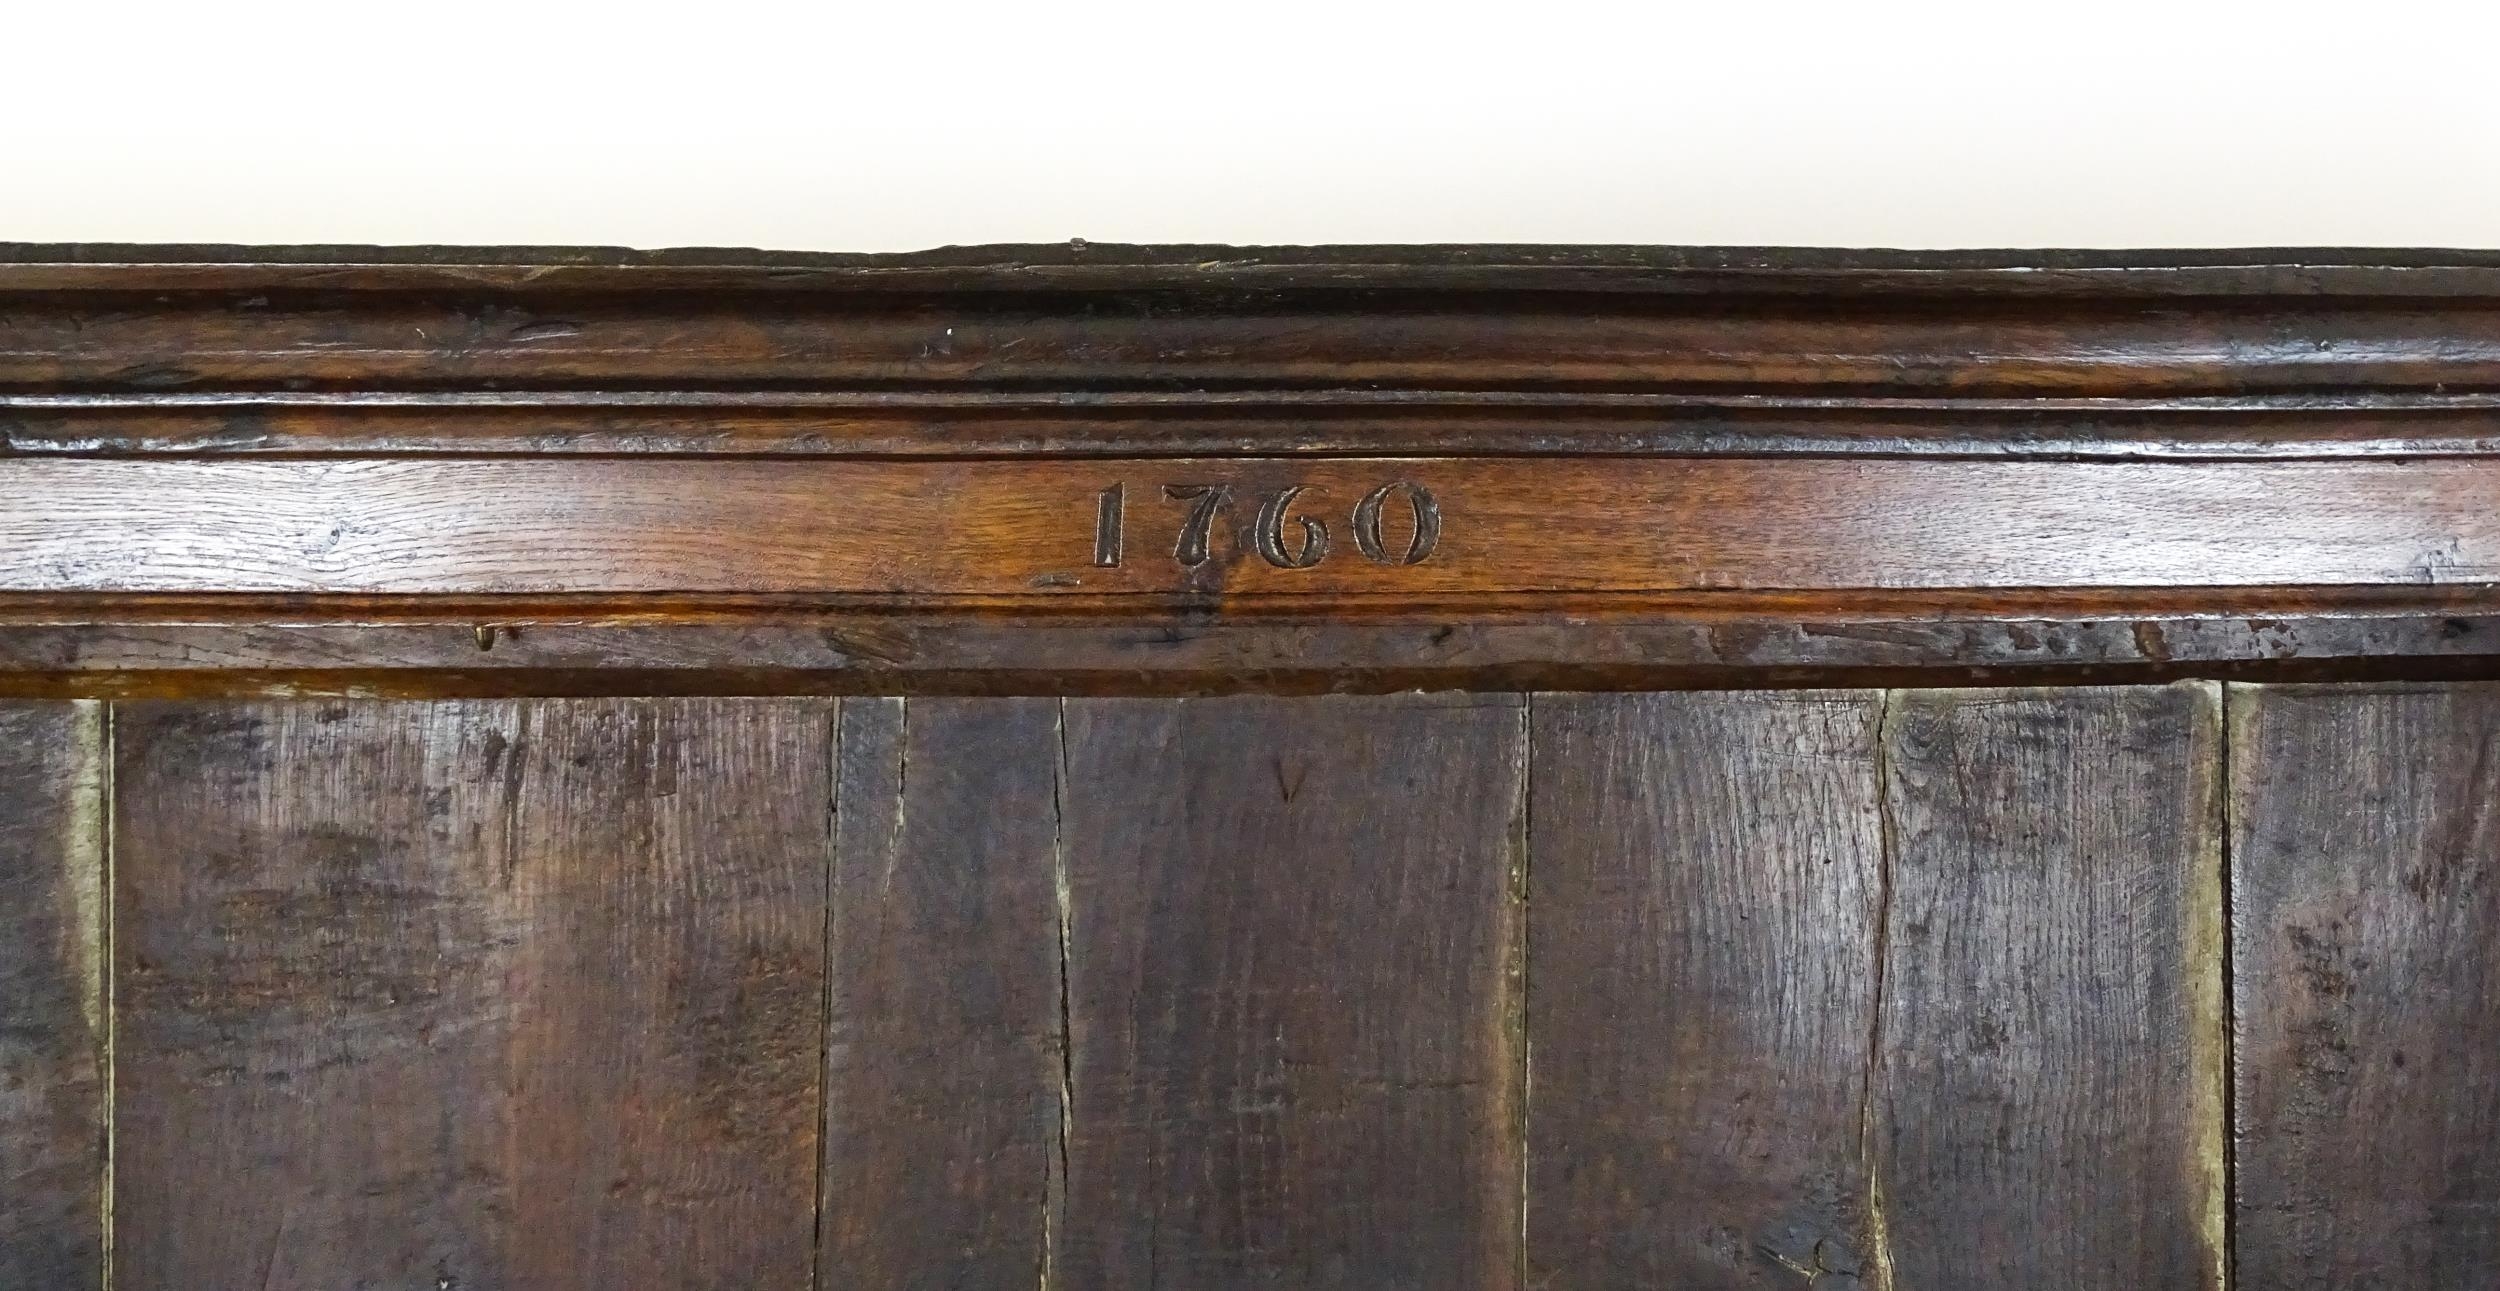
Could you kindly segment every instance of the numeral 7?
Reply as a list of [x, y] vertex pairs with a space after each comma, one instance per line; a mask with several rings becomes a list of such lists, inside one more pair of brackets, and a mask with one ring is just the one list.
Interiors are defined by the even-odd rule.
[[1174, 557], [1182, 566], [1194, 568], [1207, 560], [1209, 553], [1209, 537], [1215, 517], [1231, 501], [1231, 485], [1167, 485], [1162, 489], [1166, 498], [1176, 501], [1193, 501], [1174, 547]]

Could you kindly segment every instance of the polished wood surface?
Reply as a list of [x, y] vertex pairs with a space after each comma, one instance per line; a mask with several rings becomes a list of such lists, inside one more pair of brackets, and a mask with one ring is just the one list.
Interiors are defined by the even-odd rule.
[[258, 391], [0, 393], [0, 442], [15, 454], [50, 457], [359, 455], [533, 457], [626, 456], [957, 458], [966, 456], [1181, 457], [1264, 455], [1836, 456], [2009, 460], [2333, 460], [2423, 456], [2487, 456], [2500, 450], [2500, 393], [2439, 392], [2163, 396], [1734, 394], [1520, 389], [1381, 389], [1165, 389], [1100, 391], [1039, 389]]
[[105, 390], [679, 387], [903, 382], [1119, 386], [1571, 386], [2116, 394], [2488, 387], [2500, 369], [2500, 269], [2486, 252], [1910, 253], [1651, 248], [963, 248], [914, 256], [822, 257], [757, 252], [657, 257], [579, 250], [0, 247], [0, 296], [14, 297], [0, 341], [0, 386]]
[[457, 594], [712, 592], [944, 598], [1071, 594], [1254, 597], [1727, 590], [2193, 588], [2310, 585], [2415, 586], [2500, 581], [2500, 459], [2357, 463], [2146, 464], [1660, 460], [1247, 459], [949, 463], [0, 461], [0, 592]]
[[[0, 655], [16, 694], [375, 693], [944, 692], [1714, 685], [1995, 681], [2020, 668], [2042, 681], [2495, 675], [2500, 429], [2500, 261], [2455, 252], [1907, 253], [1631, 248], [1121, 248], [1077, 244], [876, 257], [542, 250], [0, 246]], [[468, 635], [491, 645], [454, 663], [443, 648]], [[200, 598], [167, 623], [162, 596]], [[1429, 497], [1434, 541], [1414, 542]]]

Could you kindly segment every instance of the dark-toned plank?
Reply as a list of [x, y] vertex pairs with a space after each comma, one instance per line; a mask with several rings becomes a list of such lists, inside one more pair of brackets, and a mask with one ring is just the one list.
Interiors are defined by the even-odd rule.
[[367, 599], [312, 608], [187, 598], [107, 611], [71, 603], [0, 605], [0, 694], [198, 697], [206, 695], [1099, 694], [1290, 693], [1553, 687], [1623, 690], [1786, 684], [1948, 684], [1980, 678], [2049, 684], [2200, 675], [2295, 680], [2358, 676], [2457, 677], [2500, 673], [2500, 618], [2480, 588], [2278, 588], [2184, 594], [2159, 590], [1803, 597], [1790, 593], [1693, 592], [1621, 598], [1537, 596], [1458, 606], [1337, 604], [1335, 614], [1237, 604], [1221, 615], [1144, 604], [1132, 613], [834, 609], [820, 605], [715, 605], [492, 601], [396, 606]]
[[1048, 699], [851, 699], [842, 705], [820, 1283], [828, 1291], [924, 1291], [1037, 1286], [1059, 1194], [1061, 1085], [1059, 920], [1056, 890], [1058, 703]]
[[[1983, 281], [1930, 278], [1921, 307], [1866, 299], [1868, 287], [1908, 294], [1905, 275], [1784, 273], [1758, 266], [1681, 292], [1621, 272], [1647, 299], [1568, 294], [1537, 301], [1378, 266], [1324, 275], [1324, 290], [1297, 290], [1287, 274], [1093, 274], [1085, 292], [907, 291], [908, 275], [797, 275], [848, 291], [794, 291], [763, 265], [732, 291], [480, 290], [433, 273], [435, 290], [303, 291], [302, 273], [226, 273], [227, 290], [183, 291], [139, 286], [163, 270], [125, 269], [121, 291], [42, 291], [65, 276], [23, 269], [0, 272], [0, 389], [435, 388], [1055, 384], [1112, 388], [1271, 385], [1309, 388], [1598, 385], [1630, 389], [2103, 395], [2489, 387], [2500, 374], [2500, 315], [2489, 308], [2490, 270], [2438, 274], [2464, 299], [2451, 302], [2282, 296], [2167, 309], [2125, 300], [2132, 282], [2165, 275], [2109, 273], [2098, 300], [2033, 300]], [[2243, 289], [2291, 285], [2241, 274]]]
[[[2500, 578], [2500, 460], [2147, 463], [1793, 459], [1285, 459], [1057, 461], [447, 460], [101, 460], [0, 458], [0, 591], [539, 594], [676, 592], [952, 596], [1649, 592], [1696, 589], [2217, 588], [2281, 585], [2472, 583]], [[1125, 496], [1116, 564], [1097, 563], [1102, 496], [1116, 486]], [[1416, 538], [1418, 510], [1438, 519], [1434, 541]]]
[[1866, 1172], [1858, 1154], [1871, 1021], [1882, 860], [1876, 731], [1883, 700], [1871, 692], [1535, 696], [1532, 732], [1530, 940], [1533, 1095], [1528, 1134], [1530, 1285], [1562, 1289], [1845, 1286], [1868, 1267]]
[[2473, 686], [2369, 688], [2233, 688], [2231, 747], [2237, 1170], [2237, 1266], [2242, 1285], [2295, 1291], [2464, 1291], [2500, 1285], [2500, 929], [2500, 688]]
[[1891, 456], [2132, 460], [2478, 456], [2500, 451], [2500, 397], [2487, 392], [2098, 399], [1879, 395], [1833, 398], [1566, 390], [1008, 390], [977, 388], [950, 390], [506, 391], [0, 394], [0, 445], [18, 454], [647, 455], [948, 457], [970, 455], [1137, 457], [1260, 454], [1460, 455], [1583, 454]]
[[1053, 1286], [1078, 1287], [1294, 1288], [1437, 1291], [1517, 1287], [1520, 1187], [1515, 895], [1524, 741], [1518, 697], [1406, 696], [1384, 698], [1073, 700], [1066, 705], [1064, 853], [1068, 902], [1067, 979], [1072, 1046], [1068, 1210], [1054, 1235]]
[[2223, 1211], [2219, 724], [2216, 688], [2191, 684], [2160, 689], [1894, 692], [1884, 742], [1891, 851], [1869, 1139], [1877, 1286], [1913, 1287], [2211, 1288], [2221, 1285]]
[[773, 296], [815, 292], [949, 291], [976, 294], [1079, 289], [1120, 294], [1200, 289], [1232, 302], [1290, 288], [1778, 296], [1839, 291], [1857, 300], [1966, 294], [1987, 298], [2085, 298], [2152, 303], [2172, 297], [2288, 296], [2309, 303], [2413, 297], [2487, 298], [2500, 294], [2500, 253], [2460, 249], [2304, 248], [2149, 250], [1856, 249], [1655, 245], [1437, 244], [1270, 245], [1075, 242], [954, 246], [902, 253], [840, 253], [724, 248], [623, 249], [615, 247], [0, 243], [0, 289], [138, 293], [219, 292], [237, 310], [263, 307], [249, 298], [255, 292], [404, 292], [434, 296], [533, 289], [553, 295], [745, 291]]
[[132, 706], [117, 722], [118, 981], [116, 1222], [118, 1287], [794, 1287], [810, 1279], [819, 1105], [831, 706], [815, 701], [565, 701], [508, 703]]
[[106, 1037], [104, 881], [105, 715], [94, 703], [0, 703], [0, 1288], [97, 1287], [102, 1264], [105, 1121], [103, 1065]]

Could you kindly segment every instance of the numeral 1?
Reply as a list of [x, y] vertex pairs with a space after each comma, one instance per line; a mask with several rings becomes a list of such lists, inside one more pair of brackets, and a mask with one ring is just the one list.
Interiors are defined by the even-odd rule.
[[1093, 562], [1096, 567], [1117, 567], [1121, 563], [1124, 541], [1124, 485], [1116, 483], [1099, 492]]

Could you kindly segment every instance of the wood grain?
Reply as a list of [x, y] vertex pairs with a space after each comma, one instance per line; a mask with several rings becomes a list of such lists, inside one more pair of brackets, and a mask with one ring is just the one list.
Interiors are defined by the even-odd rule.
[[1055, 1287], [1325, 1288], [1410, 1291], [1517, 1287], [1521, 1189], [1516, 896], [1524, 738], [1518, 697], [1414, 696], [1368, 698], [1068, 701], [1063, 833], [1071, 1058], [1067, 1221], [1053, 1234]]
[[[0, 696], [297, 696], [297, 703], [135, 703], [115, 760], [96, 709], [0, 708], [0, 1283], [85, 1283], [111, 1257], [124, 1287], [1095, 1287], [2216, 1286], [2223, 1251], [2217, 728], [2208, 691], [1475, 695], [1405, 691], [2500, 676], [2500, 253], [1887, 253], [1708, 248], [963, 248], [903, 257], [526, 249], [0, 247]], [[2473, 1049], [2495, 981], [2481, 885], [2487, 692], [2266, 692], [2238, 718], [2239, 1187], [2244, 1285], [2489, 1284], [2498, 1073]], [[99, 1208], [94, 1154], [108, 1098], [122, 1158]], [[407, 707], [304, 696], [515, 696]]]
[[2494, 832], [2495, 757], [2500, 755], [2500, 691], [2486, 685], [2382, 688], [2234, 687], [2231, 708], [2234, 999], [2236, 1025], [2237, 1265], [2243, 1286], [2305, 1289], [2454, 1291], [2500, 1284], [2500, 994], [2500, 832]]
[[2155, 689], [1895, 692], [1883, 742], [1891, 851], [1868, 1128], [1878, 1287], [2219, 1287], [2224, 1284], [2223, 1049], [2219, 710], [2216, 687], [2195, 684]]
[[226, 292], [245, 310], [250, 292], [417, 293], [438, 297], [465, 292], [645, 293], [662, 298], [685, 292], [1048, 292], [1165, 293], [1196, 289], [1226, 300], [1281, 290], [1503, 292], [1522, 298], [1589, 293], [1679, 296], [1797, 297], [1836, 293], [1871, 300], [2018, 299], [2168, 302], [2277, 296], [2307, 302], [2485, 299], [2500, 295], [2500, 253], [2449, 248], [2287, 248], [1932, 250], [1640, 245], [1404, 244], [1271, 246], [1090, 243], [1080, 239], [1061, 243], [968, 245], [904, 253], [827, 253], [728, 248], [625, 249], [616, 247], [0, 243], [0, 290], [108, 293]]
[[819, 1106], [831, 709], [820, 702], [567, 701], [534, 703], [132, 705], [117, 719], [118, 1051], [117, 1287], [799, 1287], [811, 1278]]
[[974, 389], [447, 391], [118, 391], [0, 394], [0, 447], [27, 456], [274, 455], [962, 457], [1011, 456], [1102, 458], [1273, 455], [1453, 456], [1484, 455], [1840, 456], [2100, 460], [2352, 459], [2500, 454], [2500, 393], [2372, 391], [2104, 398], [1876, 394], [1690, 393], [1570, 390], [1233, 389], [1070, 390]]
[[906, 384], [1058, 385], [1116, 388], [1266, 385], [1304, 388], [1479, 386], [2119, 395], [2375, 388], [2486, 389], [2500, 378], [2500, 323], [2487, 266], [2447, 273], [2449, 300], [2316, 294], [2263, 293], [2186, 310], [2109, 272], [2101, 289], [2006, 290], [2022, 266], [1968, 276], [1958, 297], [1945, 277], [1914, 286], [1906, 274], [1766, 270], [1676, 285], [1670, 275], [1614, 274], [1624, 290], [1590, 293], [1525, 281], [1519, 289], [1438, 284], [1383, 266], [1338, 271], [1320, 288], [1228, 282], [1221, 273], [1100, 275], [1064, 288], [999, 293], [816, 276], [818, 287], [778, 280], [766, 264], [725, 289], [664, 292], [484, 288], [432, 273], [432, 290], [383, 284], [360, 290], [284, 284], [285, 273], [228, 273], [222, 290], [150, 290], [150, 269], [127, 268], [100, 290], [66, 290], [62, 273], [0, 273], [0, 389], [637, 388]]
[[[2246, 464], [1790, 460], [1385, 459], [1065, 462], [427, 461], [0, 460], [0, 591], [502, 594], [706, 592], [924, 596], [1429, 594], [1707, 589], [2234, 587], [2275, 584], [2416, 585], [2500, 580], [2500, 460]], [[1439, 543], [1417, 563], [1401, 563], [1414, 525], [1402, 497], [1391, 497], [1381, 556], [1358, 550], [1354, 508], [1376, 487], [1421, 484], [1438, 505]], [[1281, 568], [1258, 553], [1261, 503], [1302, 487], [1277, 520], [1298, 557], [1306, 520], [1327, 530], [1326, 556], [1307, 568]], [[1116, 483], [1131, 497], [1122, 563], [1105, 569], [1095, 562], [1097, 496]], [[1192, 503], [1166, 487], [1231, 490], [1206, 524], [1203, 561], [1185, 562]]]
[[[49, 595], [84, 598], [65, 624], [0, 627], [1, 694], [229, 693], [1104, 692], [1139, 677], [1144, 691], [2152, 681], [2193, 674], [2268, 678], [2491, 676], [2476, 625], [2500, 600], [2500, 260], [2459, 251], [1893, 252], [1631, 247], [1116, 247], [1076, 244], [871, 256], [553, 248], [0, 246], [0, 612]], [[551, 648], [465, 668], [324, 637], [367, 620], [317, 616], [294, 633], [232, 636], [237, 619], [326, 594], [454, 613], [460, 600], [580, 596], [602, 624], [528, 623]], [[936, 641], [891, 667], [771, 614], [731, 639], [679, 631], [678, 595], [953, 618], [860, 631]], [[1368, 558], [1350, 543], [1359, 499], [1398, 477], [1429, 486], [1442, 509], [1441, 545], [1417, 564]], [[2336, 592], [2478, 591], [2479, 600], [2395, 628], [2313, 613]], [[1243, 614], [1368, 615], [1386, 604], [1439, 617], [1424, 635], [1327, 622], [1318, 650]], [[1182, 516], [1164, 486], [1231, 488], [1200, 564], [1174, 563]], [[2021, 613], [2042, 595], [2157, 595], [2090, 620]], [[1109, 487], [1130, 500], [1120, 561], [1096, 563], [1094, 501]], [[1664, 601], [1733, 592], [1800, 598], [1759, 617]], [[220, 602], [168, 637], [144, 599], [169, 593]], [[1288, 538], [1328, 525], [1329, 553], [1267, 542], [1263, 502], [1302, 489], [1275, 517]], [[1095, 621], [1062, 631], [1000, 613], [1065, 609]], [[1631, 597], [1589, 623], [1574, 596]]]
[[0, 694], [183, 697], [262, 694], [432, 696], [728, 694], [1190, 694], [1552, 688], [1623, 690], [1799, 685], [2143, 682], [2195, 676], [2264, 679], [2500, 676], [2500, 617], [2487, 590], [2465, 587], [1820, 595], [1695, 592], [1629, 597], [1530, 595], [1453, 602], [1234, 604], [1221, 614], [1185, 605], [1125, 614], [1100, 602], [1043, 610], [844, 607], [802, 603], [698, 603], [679, 598], [462, 599], [405, 605], [372, 598], [254, 603], [219, 597], [143, 598], [101, 608], [88, 598], [0, 601]]
[[1063, 1189], [1060, 951], [1056, 868], [1059, 750], [1056, 700], [852, 699], [842, 705], [832, 923], [820, 1286], [829, 1291], [1026, 1287], [1040, 1281]]
[[1671, 1287], [1848, 1287], [1864, 1282], [1873, 1252], [1860, 1140], [1875, 992], [1884, 842], [1879, 820], [1876, 692], [1800, 692], [1789, 694], [1539, 695], [1534, 698], [1529, 957], [1533, 1096], [1527, 1139], [1529, 1286], [1593, 1291]]
[[105, 975], [105, 714], [93, 703], [0, 703], [0, 1288], [90, 1288], [101, 1284], [105, 1235], [102, 1206], [106, 1143], [105, 1066], [109, 1027]]

